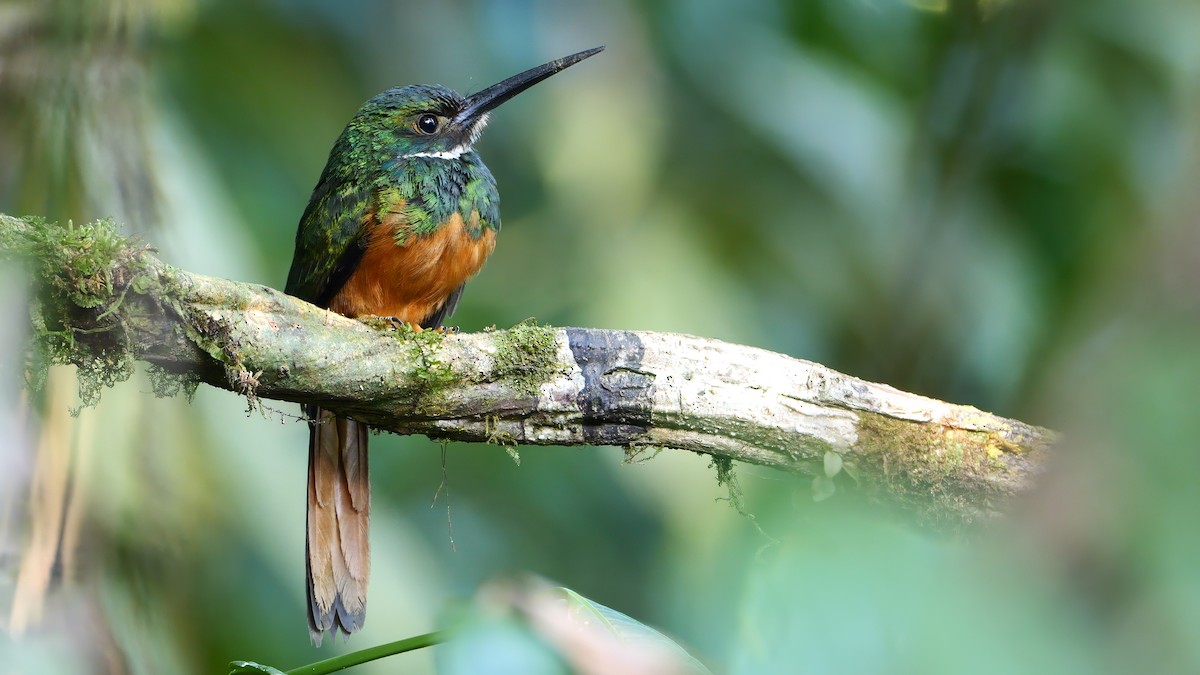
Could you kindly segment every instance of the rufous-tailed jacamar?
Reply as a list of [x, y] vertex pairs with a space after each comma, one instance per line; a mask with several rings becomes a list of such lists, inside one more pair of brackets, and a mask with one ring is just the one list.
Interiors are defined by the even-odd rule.
[[[472, 147], [487, 123], [489, 112], [536, 83], [602, 50], [603, 46], [558, 59], [509, 78], [466, 98], [441, 86], [420, 85], [392, 88], [370, 99], [360, 108], [337, 140], [300, 221], [286, 292], [346, 316], [382, 315], [421, 328], [437, 328], [453, 313], [466, 281], [478, 271], [494, 247], [500, 224], [496, 181]], [[366, 424], [310, 406], [305, 410], [310, 420], [306, 548], [309, 628], [317, 645], [325, 633], [351, 633], [363, 625], [370, 564], [368, 534], [370, 498]]]

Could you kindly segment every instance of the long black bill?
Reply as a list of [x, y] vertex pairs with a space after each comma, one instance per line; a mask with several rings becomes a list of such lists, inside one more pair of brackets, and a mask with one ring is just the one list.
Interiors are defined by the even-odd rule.
[[604, 45], [557, 59], [515, 75], [468, 97], [465, 108], [456, 116], [455, 122], [466, 127], [483, 115], [536, 84], [573, 65], [604, 50]]

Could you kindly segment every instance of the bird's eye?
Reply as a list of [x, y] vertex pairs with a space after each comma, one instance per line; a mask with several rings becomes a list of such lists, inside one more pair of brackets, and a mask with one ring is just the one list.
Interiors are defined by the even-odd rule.
[[420, 133], [428, 135], [434, 134], [438, 130], [439, 124], [438, 118], [432, 114], [426, 113], [419, 116], [416, 122], [416, 128]]

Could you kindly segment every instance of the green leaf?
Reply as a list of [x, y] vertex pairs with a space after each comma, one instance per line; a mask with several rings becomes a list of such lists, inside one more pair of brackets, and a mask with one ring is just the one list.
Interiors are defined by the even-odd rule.
[[593, 601], [568, 588], [560, 587], [555, 590], [562, 594], [568, 605], [568, 615], [572, 620], [609, 633], [623, 642], [644, 642], [667, 648], [677, 656], [680, 664], [693, 673], [704, 675], [712, 675], [710, 671], [678, 644], [658, 631], [620, 612]]
[[857, 484], [861, 483], [859, 476], [858, 470], [853, 463], [845, 463], [842, 470]]
[[233, 661], [230, 665], [230, 675], [238, 675], [258, 673], [267, 673], [271, 675], [287, 675], [283, 672], [273, 667], [252, 662], [246, 661]]
[[264, 673], [271, 675], [324, 675], [367, 662], [438, 644], [445, 641], [447, 637], [446, 632], [433, 632], [337, 656], [289, 670], [285, 672], [269, 666], [247, 661], [235, 661], [230, 664], [230, 675], [250, 675]]
[[830, 450], [825, 452], [824, 457], [824, 472], [827, 477], [832, 479], [843, 469], [843, 459], [839, 453]]

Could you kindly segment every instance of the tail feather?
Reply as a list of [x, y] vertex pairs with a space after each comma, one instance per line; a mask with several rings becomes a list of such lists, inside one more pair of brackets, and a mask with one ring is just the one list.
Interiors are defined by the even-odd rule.
[[370, 498], [367, 453], [368, 425], [340, 417], [315, 407], [309, 416], [315, 421], [310, 432], [306, 557], [310, 636], [315, 644], [319, 645], [325, 633], [350, 633], [361, 628], [365, 617], [366, 592], [370, 569], [369, 542], [369, 520]]

